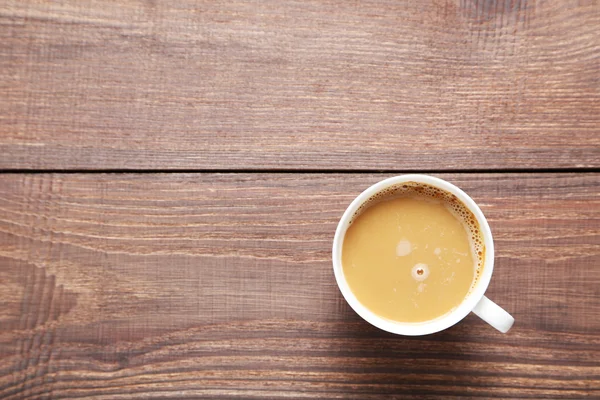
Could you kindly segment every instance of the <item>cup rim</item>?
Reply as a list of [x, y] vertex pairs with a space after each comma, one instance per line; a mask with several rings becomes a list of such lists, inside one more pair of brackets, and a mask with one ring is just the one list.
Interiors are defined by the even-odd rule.
[[[487, 220], [477, 204], [462, 190], [453, 184], [437, 177], [419, 174], [408, 174], [391, 177], [380, 181], [366, 189], [353, 200], [344, 213], [337, 226], [333, 242], [332, 251], [333, 270], [337, 284], [344, 298], [354, 311], [366, 321], [382, 330], [395, 334], [411, 336], [426, 335], [441, 331], [454, 325], [466, 317], [482, 298], [490, 282], [493, 271], [494, 261], [494, 250], [492, 234]], [[351, 219], [360, 206], [372, 196], [391, 186], [408, 182], [416, 182], [433, 186], [455, 195], [473, 213], [476, 218], [483, 236], [485, 248], [485, 255], [483, 269], [475, 286], [458, 307], [444, 315], [432, 320], [418, 323], [406, 323], [390, 320], [377, 315], [360, 303], [351, 290], [344, 276], [341, 259], [343, 241]]]

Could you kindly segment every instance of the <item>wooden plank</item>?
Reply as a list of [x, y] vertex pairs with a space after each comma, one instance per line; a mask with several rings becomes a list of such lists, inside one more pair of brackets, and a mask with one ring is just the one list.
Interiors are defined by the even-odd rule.
[[496, 240], [497, 262], [488, 295], [513, 314], [517, 322], [510, 332], [503, 336], [472, 315], [445, 332], [419, 338], [398, 337], [375, 329], [355, 315], [340, 295], [332, 273], [330, 247], [337, 220], [356, 194], [387, 175], [319, 174], [11, 174], [0, 175], [0, 397], [5, 399], [82, 397], [109, 398], [327, 398], [386, 399], [395, 394], [407, 398], [597, 398], [600, 394], [600, 219], [599, 174], [465, 174], [441, 175], [468, 191], [488, 216]]
[[76, 0], [53, 2], [38, 0], [6, 0], [0, 3], [0, 169], [274, 169], [427, 170], [600, 167], [600, 7], [597, 1], [556, 0], [540, 1], [365, 1], [348, 3], [330, 0], [207, 1], [181, 0], [162, 2], [143, 0], [102, 1]]

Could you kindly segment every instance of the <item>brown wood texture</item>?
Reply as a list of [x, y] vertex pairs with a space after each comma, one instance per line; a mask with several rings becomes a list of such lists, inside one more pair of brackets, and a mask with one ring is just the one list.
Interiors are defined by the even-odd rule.
[[429, 170], [600, 167], [600, 6], [598, 1], [552, 0], [502, 0], [348, 1], [326, 0], [207, 1], [105, 0], [3, 0], [0, 7], [0, 169], [274, 169]]
[[461, 186], [477, 201], [488, 218], [495, 237], [497, 260], [488, 295], [516, 317], [516, 325], [504, 336], [472, 315], [445, 332], [419, 338], [400, 337], [382, 332], [362, 321], [344, 301], [333, 278], [330, 250], [336, 223], [354, 195], [388, 175], [356, 174], [3, 174], [0, 178], [0, 399], [77, 398], [337, 398], [360, 399], [416, 398], [508, 398], [573, 399], [600, 398], [600, 173], [546, 174], [457, 174], [440, 176]]

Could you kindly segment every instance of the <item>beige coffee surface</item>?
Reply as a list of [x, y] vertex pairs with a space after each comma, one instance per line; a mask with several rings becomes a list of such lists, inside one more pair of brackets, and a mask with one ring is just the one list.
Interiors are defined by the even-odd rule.
[[476, 278], [478, 257], [472, 244], [473, 240], [479, 240], [455, 214], [450, 211], [446, 201], [417, 195], [405, 195], [400, 197], [383, 201], [369, 207], [356, 217], [346, 233], [343, 245], [342, 256], [343, 271], [350, 288], [359, 301], [374, 313], [391, 320], [403, 322], [421, 322], [434, 319], [447, 313], [460, 304], [468, 293]]

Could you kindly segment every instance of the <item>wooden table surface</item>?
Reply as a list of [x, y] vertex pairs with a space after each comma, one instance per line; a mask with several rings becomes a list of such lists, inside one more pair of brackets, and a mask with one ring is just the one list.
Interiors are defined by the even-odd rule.
[[[0, 0], [0, 399], [262, 398], [433, 399], [445, 398], [574, 399], [600, 398], [600, 2], [593, 0], [375, 0], [353, 1], [318, 0], [210, 1], [182, 0]], [[378, 330], [360, 319], [343, 300], [333, 277], [330, 251], [336, 223], [352, 199], [370, 184], [407, 171], [431, 173], [465, 188], [487, 215], [495, 238], [497, 258], [488, 296], [514, 315], [517, 323], [503, 335], [472, 315], [446, 331], [423, 337], [400, 337]]]

